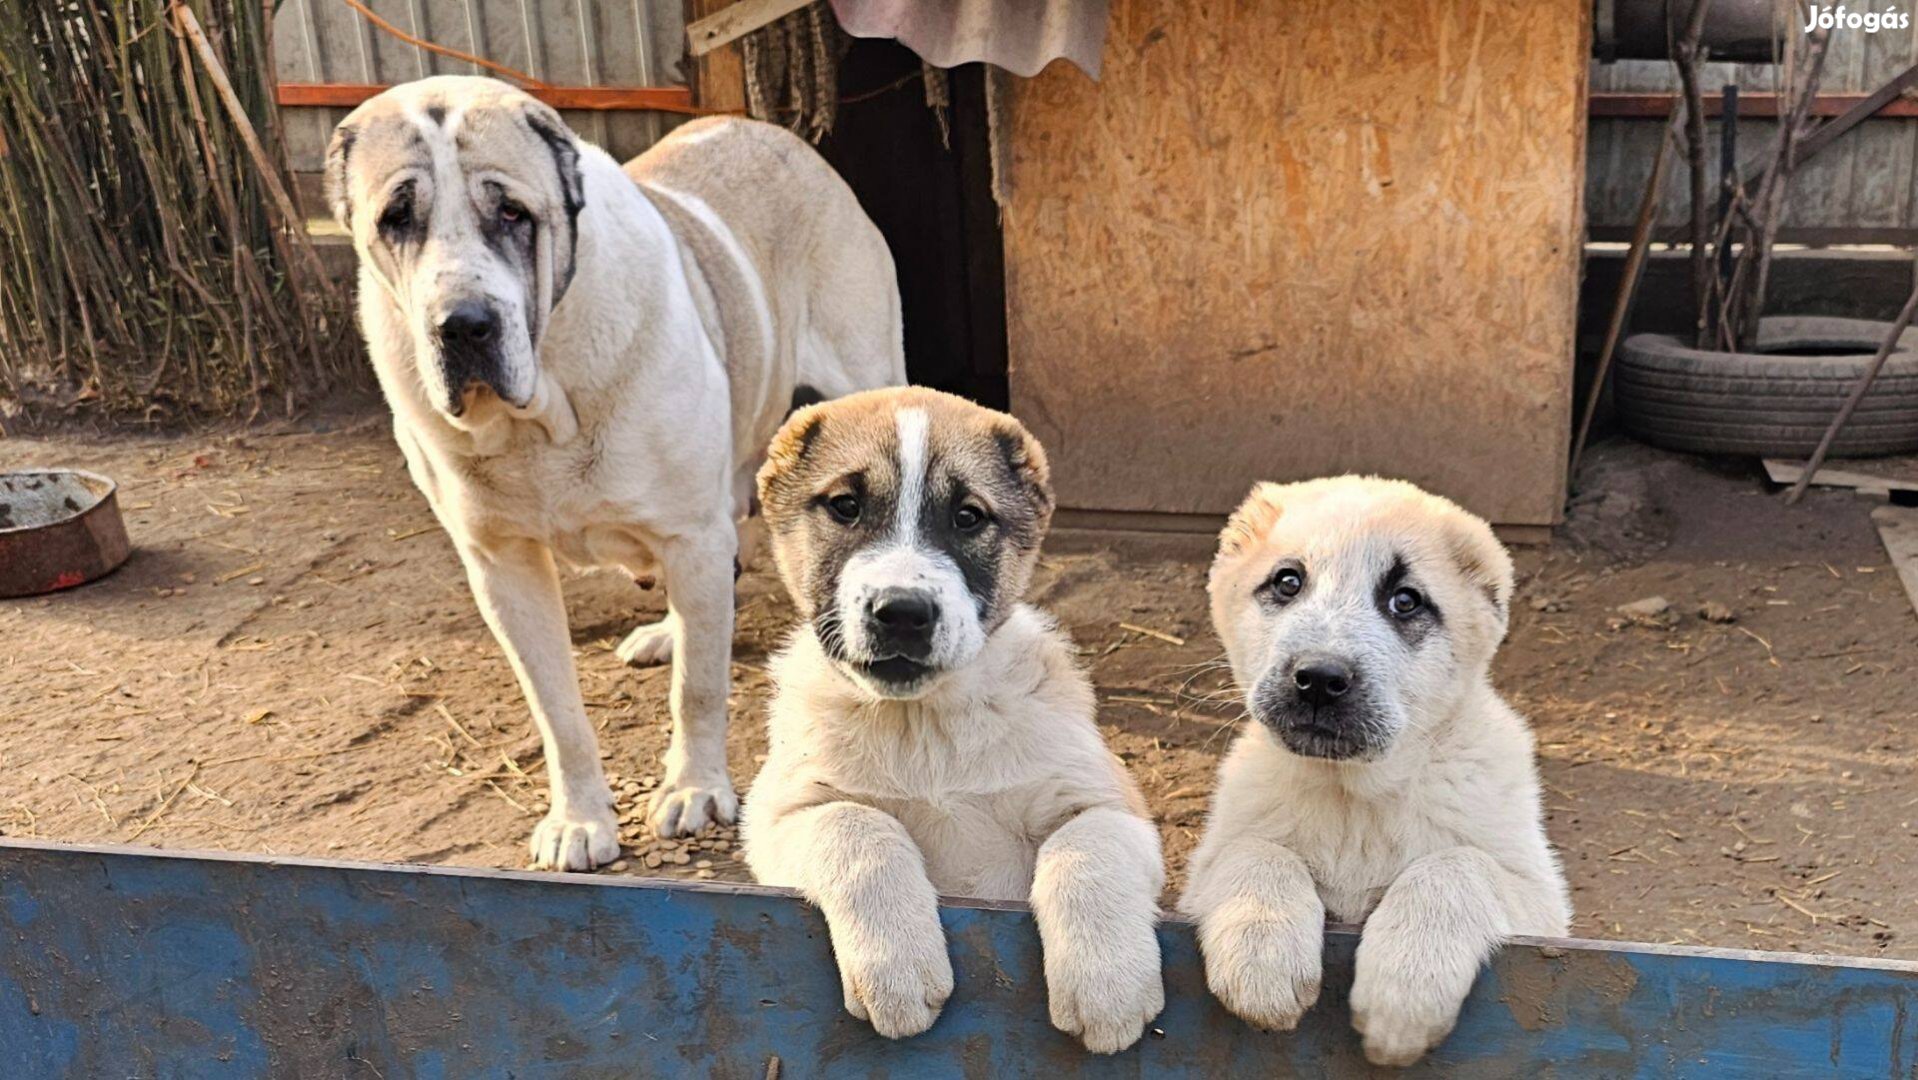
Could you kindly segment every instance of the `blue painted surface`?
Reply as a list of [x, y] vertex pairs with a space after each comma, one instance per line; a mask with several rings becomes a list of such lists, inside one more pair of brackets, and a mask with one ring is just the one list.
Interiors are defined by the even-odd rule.
[[[953, 905], [944, 909], [958, 988], [935, 1028], [912, 1041], [888, 1042], [845, 1013], [823, 923], [805, 904], [770, 890], [675, 886], [621, 879], [162, 854], [149, 851], [47, 847], [0, 840], [0, 1069], [5, 1077], [354, 1077], [763, 1076], [776, 1055], [782, 1077], [1367, 1075], [1344, 1005], [1356, 937], [1329, 934], [1326, 994], [1295, 1034], [1254, 1033], [1209, 998], [1190, 928], [1164, 927], [1168, 1008], [1139, 1046], [1113, 1058], [1094, 1058], [1048, 1024], [1037, 934], [1023, 909]], [[1481, 977], [1451, 1039], [1409, 1075], [1567, 1077], [1918, 1077], [1918, 965], [1589, 943], [1509, 946]]]

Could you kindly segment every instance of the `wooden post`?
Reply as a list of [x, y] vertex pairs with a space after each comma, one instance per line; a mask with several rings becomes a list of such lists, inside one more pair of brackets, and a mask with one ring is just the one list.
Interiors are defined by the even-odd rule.
[[[706, 111], [744, 113], [746, 109], [745, 81], [743, 52], [739, 42], [734, 40], [696, 55], [687, 50], [687, 80], [693, 90], [693, 104]], [[689, 26], [701, 18], [712, 15], [729, 6], [731, 0], [687, 0], [685, 7], [686, 22]]]

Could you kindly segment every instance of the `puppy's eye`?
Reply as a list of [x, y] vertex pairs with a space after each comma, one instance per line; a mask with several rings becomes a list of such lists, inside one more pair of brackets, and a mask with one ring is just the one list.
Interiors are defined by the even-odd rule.
[[953, 526], [963, 533], [972, 533], [983, 527], [987, 520], [987, 513], [982, 509], [970, 504], [964, 504], [956, 509], [953, 516]]
[[859, 519], [861, 511], [861, 502], [857, 496], [850, 494], [842, 494], [832, 497], [826, 504], [829, 512], [834, 519], [843, 524], [852, 524]]
[[1279, 598], [1287, 600], [1297, 596], [1302, 590], [1305, 582], [1304, 571], [1295, 567], [1283, 567], [1270, 580], [1270, 588]]
[[501, 223], [510, 226], [521, 224], [529, 219], [529, 214], [523, 206], [509, 199], [502, 199], [497, 212]]
[[1388, 599], [1387, 605], [1389, 613], [1398, 618], [1409, 617], [1423, 608], [1425, 603], [1424, 598], [1417, 590], [1407, 587], [1403, 587], [1394, 591]]

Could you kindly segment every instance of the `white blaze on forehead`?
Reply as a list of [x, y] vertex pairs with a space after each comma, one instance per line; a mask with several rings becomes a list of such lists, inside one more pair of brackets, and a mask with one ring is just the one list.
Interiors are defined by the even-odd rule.
[[917, 538], [920, 505], [924, 498], [927, 476], [929, 417], [923, 408], [906, 408], [896, 414], [898, 441], [899, 489], [895, 507], [894, 540], [904, 546], [911, 546]]

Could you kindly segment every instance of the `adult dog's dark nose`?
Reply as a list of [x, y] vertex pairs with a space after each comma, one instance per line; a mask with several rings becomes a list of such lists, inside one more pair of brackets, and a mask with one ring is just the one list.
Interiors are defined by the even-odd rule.
[[939, 615], [939, 607], [930, 594], [914, 590], [888, 590], [877, 597], [869, 609], [869, 624], [879, 645], [917, 659], [923, 658], [929, 651]]
[[1343, 662], [1329, 657], [1312, 657], [1300, 661], [1291, 674], [1300, 701], [1315, 707], [1323, 707], [1333, 705], [1350, 691], [1357, 679], [1350, 666]]
[[492, 340], [498, 329], [498, 320], [491, 307], [478, 300], [464, 300], [455, 305], [440, 322], [438, 330], [442, 344], [449, 348], [481, 346]]

